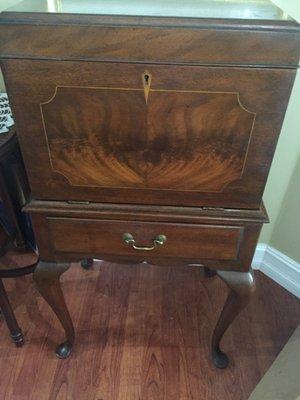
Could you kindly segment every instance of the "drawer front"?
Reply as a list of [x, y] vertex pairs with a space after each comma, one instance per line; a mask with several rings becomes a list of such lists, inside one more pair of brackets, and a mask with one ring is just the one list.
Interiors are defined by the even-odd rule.
[[34, 197], [42, 199], [75, 200], [150, 204], [199, 205], [239, 208], [258, 208], [294, 77], [294, 70], [166, 66], [129, 64], [31, 61], [4, 61], [4, 69], [18, 126], [21, 145], [26, 163]]
[[[65, 253], [74, 254], [90, 254], [96, 256], [114, 255], [119, 256], [136, 256], [146, 260], [150, 257], [157, 257], [200, 260], [205, 259], [228, 260], [236, 260], [239, 252], [239, 246], [243, 233], [243, 227], [163, 223], [100, 220], [48, 217], [49, 237], [55, 254]], [[159, 244], [159, 235], [165, 237]], [[130, 238], [129, 243], [125, 244], [125, 238]]]

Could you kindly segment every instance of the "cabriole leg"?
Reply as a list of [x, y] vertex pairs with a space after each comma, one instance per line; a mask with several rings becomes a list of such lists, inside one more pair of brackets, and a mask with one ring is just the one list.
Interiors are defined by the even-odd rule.
[[34, 280], [39, 291], [42, 296], [50, 306], [60, 321], [65, 331], [66, 337], [66, 341], [61, 344], [57, 347], [56, 353], [59, 358], [66, 358], [70, 355], [74, 342], [74, 329], [72, 321], [66, 305], [60, 283], [60, 276], [70, 267], [70, 263], [61, 263], [40, 261], [37, 266], [34, 273]]
[[237, 316], [248, 303], [255, 290], [255, 282], [252, 269], [248, 272], [222, 271], [217, 271], [218, 276], [223, 280], [224, 280], [229, 287], [231, 289], [225, 304], [214, 331], [212, 339], [212, 358], [215, 366], [222, 369], [228, 367], [229, 361], [227, 355], [220, 350], [220, 342], [224, 334], [229, 326]]

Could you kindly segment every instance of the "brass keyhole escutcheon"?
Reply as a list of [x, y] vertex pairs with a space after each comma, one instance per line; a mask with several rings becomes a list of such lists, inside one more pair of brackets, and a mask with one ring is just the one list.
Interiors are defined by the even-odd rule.
[[152, 78], [152, 74], [150, 72], [146, 71], [142, 74], [142, 79], [144, 91], [144, 94], [146, 103], [147, 105], [149, 93], [150, 91]]
[[165, 244], [167, 240], [166, 236], [162, 234], [156, 235], [151, 246], [141, 246], [137, 245], [135, 240], [132, 234], [130, 233], [124, 233], [122, 238], [124, 244], [132, 247], [133, 249], [141, 251], [150, 251], [154, 250], [157, 246], [161, 246]]

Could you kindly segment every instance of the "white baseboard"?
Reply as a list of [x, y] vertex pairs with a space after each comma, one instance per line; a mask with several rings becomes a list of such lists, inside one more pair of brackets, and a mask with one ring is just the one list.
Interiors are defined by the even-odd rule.
[[272, 247], [262, 243], [257, 245], [252, 264], [253, 269], [259, 270], [282, 286], [289, 291], [299, 298], [300, 298], [300, 264], [290, 258], [284, 254]]

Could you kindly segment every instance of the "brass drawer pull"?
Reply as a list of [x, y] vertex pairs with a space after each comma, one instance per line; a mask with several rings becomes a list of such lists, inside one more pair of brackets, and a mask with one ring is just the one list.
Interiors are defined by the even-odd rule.
[[132, 247], [133, 249], [143, 251], [149, 251], [153, 250], [158, 246], [164, 245], [166, 243], [167, 239], [165, 235], [160, 234], [155, 237], [153, 241], [153, 245], [148, 247], [149, 246], [140, 246], [136, 245], [135, 239], [131, 233], [124, 233], [123, 236], [123, 243], [127, 245]]

